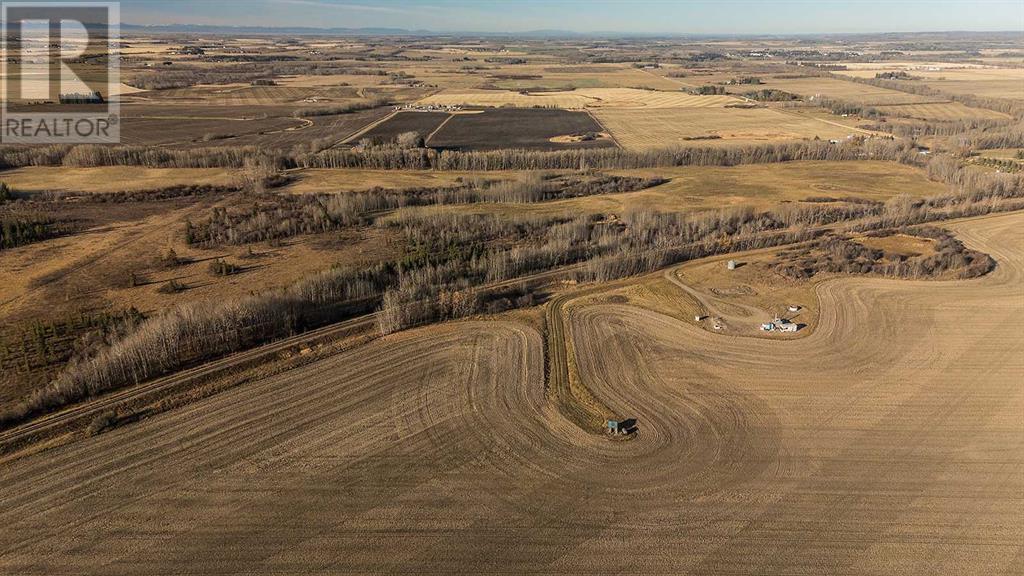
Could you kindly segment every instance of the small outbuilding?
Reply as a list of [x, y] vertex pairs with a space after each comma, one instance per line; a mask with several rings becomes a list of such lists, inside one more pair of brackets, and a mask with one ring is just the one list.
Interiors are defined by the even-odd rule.
[[727, 263], [727, 269], [730, 270], [735, 270], [737, 267], [737, 262], [734, 260], [729, 260]]

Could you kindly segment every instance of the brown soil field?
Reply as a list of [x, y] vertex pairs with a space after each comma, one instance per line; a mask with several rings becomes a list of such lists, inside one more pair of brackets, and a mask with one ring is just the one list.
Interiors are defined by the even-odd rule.
[[385, 142], [393, 141], [399, 135], [406, 132], [415, 132], [424, 137], [428, 136], [449, 118], [450, 114], [443, 112], [399, 112], [390, 117], [366, 131], [348, 139], [353, 140], [359, 140], [366, 138], [374, 141]]
[[602, 131], [602, 126], [587, 112], [541, 109], [490, 109], [476, 114], [455, 114], [430, 136], [426, 144], [433, 148], [464, 151], [509, 148], [552, 150], [575, 148], [592, 148], [615, 147], [608, 137], [582, 141], [556, 141], [555, 138]]
[[305, 108], [311, 108], [317, 105], [285, 106], [193, 106], [150, 104], [125, 105], [125, 117], [122, 128], [122, 142], [126, 144], [164, 146], [179, 148], [238, 146], [258, 146], [265, 149], [289, 151], [296, 147], [320, 141], [336, 144], [391, 113], [391, 107], [382, 107], [341, 114], [294, 118], [293, 111]]
[[0, 171], [0, 180], [16, 190], [26, 192], [43, 192], [48, 191], [93, 193], [150, 190], [180, 185], [213, 185], [224, 186], [237, 184], [238, 172], [219, 168], [151, 168], [132, 166], [90, 167], [86, 168], [33, 166]]
[[768, 108], [700, 108], [624, 109], [606, 108], [594, 111], [595, 115], [621, 146], [627, 149], [641, 149], [680, 146], [735, 145], [818, 138], [827, 139], [840, 139], [863, 131], [809, 116]]
[[919, 282], [843, 278], [818, 284], [819, 327], [806, 337], [785, 341], [714, 334], [657, 312], [622, 303], [570, 307], [568, 328], [581, 381], [611, 412], [637, 421], [638, 433], [627, 442], [585, 433], [563, 417], [545, 394], [542, 338], [536, 330], [509, 321], [463, 322], [409, 331], [74, 444], [4, 463], [0, 567], [8, 574], [53, 574], [70, 566], [85, 573], [387, 573], [958, 574], [1021, 573], [1024, 442], [1020, 325], [1024, 320], [1021, 213], [971, 220], [952, 226], [969, 246], [991, 253], [1000, 264], [991, 275], [975, 281]]
[[196, 119], [180, 117], [170, 118], [124, 118], [121, 127], [121, 143], [128, 145], [162, 145], [199, 143], [204, 146], [226, 145], [227, 142], [241, 144], [240, 140], [248, 136], [269, 132], [279, 133], [301, 127], [303, 123], [300, 119], [282, 117], [274, 118], [237, 120], [229, 119]]

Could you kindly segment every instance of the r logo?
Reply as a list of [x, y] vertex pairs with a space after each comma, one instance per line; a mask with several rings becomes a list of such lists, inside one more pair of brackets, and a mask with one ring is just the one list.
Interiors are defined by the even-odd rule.
[[119, 84], [118, 4], [110, 2], [68, 3], [34, 2], [3, 2], [2, 75], [2, 121], [0, 125], [0, 143], [113, 143], [119, 141], [119, 106], [116, 94], [111, 95]]

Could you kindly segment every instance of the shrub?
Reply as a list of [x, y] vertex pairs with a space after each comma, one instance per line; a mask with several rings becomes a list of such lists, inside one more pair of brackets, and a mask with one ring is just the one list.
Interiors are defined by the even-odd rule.
[[163, 294], [174, 294], [183, 291], [187, 289], [187, 285], [180, 282], [175, 279], [173, 279], [159, 286], [156, 292]]
[[224, 276], [232, 275], [239, 271], [238, 266], [219, 258], [218, 259], [210, 263], [209, 268], [210, 273], [215, 275]]
[[94, 417], [90, 422], [85, 432], [90, 436], [95, 436], [104, 432], [117, 426], [118, 420], [117, 414], [113, 411], [107, 411], [102, 412]]

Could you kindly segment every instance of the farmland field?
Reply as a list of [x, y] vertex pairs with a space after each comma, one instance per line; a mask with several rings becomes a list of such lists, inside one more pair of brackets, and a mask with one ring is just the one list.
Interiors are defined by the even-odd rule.
[[736, 108], [702, 109], [673, 108], [655, 109], [607, 109], [598, 109], [594, 114], [622, 147], [629, 149], [645, 149], [684, 145], [702, 146], [721, 144], [744, 144], [818, 138], [827, 139], [839, 139], [862, 131], [856, 129], [799, 115], [766, 108], [740, 109]]
[[934, 101], [934, 98], [901, 92], [854, 82], [827, 78], [779, 75], [763, 78], [762, 85], [751, 87], [733, 87], [734, 92], [743, 92], [753, 88], [760, 89], [778, 89], [805, 97], [821, 96], [871, 106], [897, 104], [905, 104]]
[[[774, 165], [750, 165], [730, 167], [699, 167], [609, 170], [610, 175], [649, 178], [658, 177], [666, 179], [666, 183], [634, 192], [597, 195], [531, 204], [499, 204], [429, 207], [419, 209], [425, 211], [497, 214], [510, 216], [517, 214], [624, 214], [630, 211], [648, 210], [685, 213], [728, 207], [754, 207], [758, 209], [768, 209], [809, 200], [829, 198], [838, 199], [851, 198], [883, 202], [900, 193], [916, 198], [943, 193], [941, 184], [928, 180], [920, 169], [889, 162], [860, 162], [856, 163], [806, 161]], [[302, 174], [295, 189], [313, 188], [326, 176], [316, 170], [308, 174], [309, 184], [305, 184]], [[511, 178], [513, 174], [489, 172], [462, 176], [482, 178]], [[367, 180], [380, 181], [376, 175], [369, 174]]]
[[[399, 135], [406, 132], [414, 132], [423, 137], [428, 136], [449, 118], [449, 114], [441, 112], [400, 112], [374, 126], [370, 130], [358, 134], [358, 139], [367, 138], [371, 140], [385, 142], [392, 141]], [[356, 139], [354, 136], [349, 139]]]
[[267, 132], [280, 132], [302, 126], [298, 119], [286, 118], [251, 119], [193, 119], [178, 117], [169, 118], [126, 118], [121, 126], [122, 142], [126, 144], [166, 145], [175, 144], [186, 144], [198, 141], [210, 146], [209, 142], [228, 138], [249, 136]]
[[627, 88], [583, 88], [572, 91], [525, 93], [511, 91], [491, 90], [449, 90], [421, 99], [421, 104], [480, 106], [491, 107], [513, 106], [526, 108], [539, 107], [551, 107], [571, 109], [613, 107], [634, 108], [661, 108], [676, 107], [699, 108], [715, 108], [738, 102], [735, 98], [727, 96], [696, 96], [677, 91], [658, 91]]
[[[121, 3], [126, 23], [114, 43], [55, 40], [38, 24], [16, 28], [6, 74], [60, 59], [69, 70], [92, 78], [109, 62], [121, 66], [110, 95], [97, 86], [5, 95], [0, 147], [0, 575], [394, 574], [915, 576], [1024, 574], [1024, 114], [1024, 42], [1019, 30], [981, 31], [1024, 22], [1024, 6], [888, 6], [877, 14], [848, 2], [732, 3], [645, 2], [443, 3], [237, 0], [218, 3]], [[76, 113], [114, 121], [113, 98], [119, 102], [119, 143], [68, 142]], [[33, 123], [19, 114], [46, 114], [31, 144], [7, 138]], [[972, 31], [930, 31], [944, 21]]]
[[923, 84], [946, 93], [961, 95], [971, 95], [991, 98], [1024, 99], [1024, 69], [1017, 67], [996, 68], [979, 66], [912, 64], [897, 66], [878, 63], [854, 70], [838, 72], [844, 75], [873, 78], [878, 72], [904, 71], [909, 75], [922, 79], [908, 81], [914, 84]]
[[[611, 411], [636, 417], [640, 432], [631, 442], [609, 442], [573, 427], [544, 396], [542, 338], [534, 329], [508, 321], [472, 322], [412, 331], [198, 402], [183, 410], [3, 466], [0, 477], [6, 487], [0, 565], [10, 573], [51, 573], [60, 567], [141, 574], [186, 571], [275, 572], [312, 562], [323, 570], [358, 571], [370, 568], [475, 574], [513, 565], [526, 572], [763, 573], [931, 573], [936, 565], [958, 573], [1013, 573], [1019, 565], [1022, 446], [1021, 348], [1014, 332], [1024, 316], [1017, 290], [1024, 274], [1020, 215], [968, 221], [955, 227], [971, 245], [996, 255], [1000, 267], [984, 280], [939, 283], [841, 279], [821, 284], [819, 328], [803, 339], [776, 341], [718, 335], [650, 310], [621, 303], [568, 308], [568, 322], [582, 380]], [[932, 330], [935, 325], [957, 325], [955, 334]], [[622, 550], [659, 550], [649, 554], [623, 554]]]
[[934, 103], [892, 105], [877, 106], [882, 112], [890, 112], [924, 120], [930, 120], [947, 121], [961, 119], [1008, 119], [1009, 115], [981, 108], [972, 108], [957, 102], [940, 102]]
[[491, 109], [480, 113], [456, 114], [428, 139], [427, 145], [434, 148], [456, 150], [480, 150], [504, 148], [549, 149], [610, 147], [615, 145], [608, 139], [601, 137], [583, 141], [566, 141], [575, 135], [600, 133], [603, 129], [587, 112], [557, 110], [517, 109]]
[[343, 140], [392, 112], [391, 108], [386, 106], [340, 114], [320, 115], [302, 118], [293, 115], [294, 108], [278, 105], [256, 106], [222, 106], [197, 109], [186, 105], [154, 104], [132, 104], [123, 107], [122, 140], [123, 144], [162, 146], [173, 148], [194, 148], [214, 146], [259, 146], [267, 149], [287, 151], [296, 146], [308, 145], [317, 140], [325, 140], [333, 144]]

